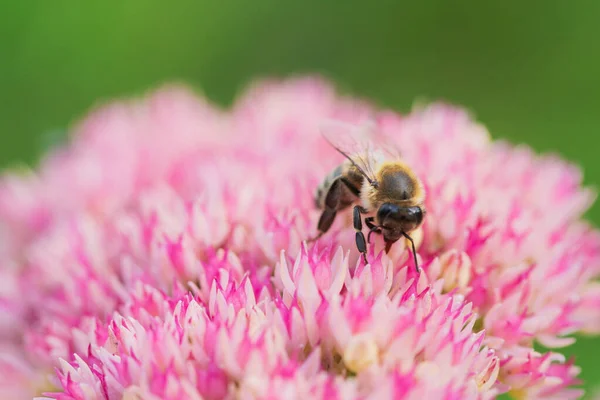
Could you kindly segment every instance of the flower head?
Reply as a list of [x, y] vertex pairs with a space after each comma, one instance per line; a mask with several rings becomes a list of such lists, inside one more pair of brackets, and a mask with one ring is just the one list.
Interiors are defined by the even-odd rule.
[[[600, 289], [592, 280], [600, 273], [600, 233], [580, 220], [594, 195], [580, 186], [580, 171], [555, 157], [537, 156], [526, 148], [492, 141], [484, 128], [459, 109], [439, 104], [416, 109], [407, 115], [378, 110], [365, 103], [337, 96], [329, 84], [312, 78], [280, 82], [263, 82], [250, 89], [229, 112], [218, 110], [182, 88], [165, 88], [138, 102], [118, 102], [96, 111], [76, 128], [71, 142], [49, 154], [38, 169], [24, 175], [6, 172], [0, 183], [0, 267], [6, 282], [0, 285], [0, 389], [4, 399], [41, 395], [58, 399], [199, 399], [404, 398], [489, 399], [505, 391], [531, 397], [577, 398], [577, 367], [555, 352], [541, 354], [532, 348], [536, 342], [555, 349], [572, 342], [571, 333], [600, 331]], [[374, 115], [377, 129], [395, 145], [425, 184], [427, 217], [416, 239], [422, 274], [414, 272], [411, 250], [400, 241], [387, 254], [377, 237], [364, 265], [354, 246], [354, 233], [348, 216], [341, 213], [330, 232], [314, 244], [305, 241], [314, 234], [318, 217], [312, 193], [322, 178], [343, 159], [318, 132], [322, 120], [333, 118], [356, 124]]]

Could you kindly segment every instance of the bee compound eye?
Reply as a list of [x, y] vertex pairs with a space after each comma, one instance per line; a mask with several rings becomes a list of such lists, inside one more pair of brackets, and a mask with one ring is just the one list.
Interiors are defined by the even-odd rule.
[[415, 221], [418, 225], [419, 224], [422, 222], [423, 218], [423, 212], [421, 208], [419, 207], [414, 207], [415, 209], [414, 216], [415, 214]]

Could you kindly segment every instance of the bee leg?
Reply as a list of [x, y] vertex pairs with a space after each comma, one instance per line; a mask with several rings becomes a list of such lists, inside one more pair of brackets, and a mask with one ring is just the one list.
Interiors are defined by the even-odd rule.
[[317, 235], [306, 240], [307, 243], [312, 243], [316, 241], [321, 238], [324, 234], [324, 232], [319, 232]]
[[413, 239], [407, 234], [404, 232], [402, 232], [402, 234], [406, 239], [410, 241], [412, 247], [412, 251], [415, 265], [416, 270], [418, 274], [420, 273], [420, 269], [418, 264], [415, 246]]
[[365, 223], [370, 230], [374, 230], [378, 228], [373, 222], [374, 221], [374, 217], [368, 217], [366, 218], [365, 219]]
[[362, 231], [362, 220], [361, 215], [362, 207], [358, 206], [355, 206], [353, 212], [353, 224], [356, 231], [356, 245], [359, 251], [362, 255], [366, 265], [368, 262], [366, 257], [367, 249], [365, 237]]
[[324, 210], [321, 215], [318, 224], [317, 228], [319, 232], [317, 236], [308, 240], [308, 242], [313, 242], [319, 239], [324, 234], [329, 230], [335, 219], [339, 205], [342, 192], [341, 193], [340, 181], [336, 180], [332, 185], [325, 199]]
[[370, 230], [370, 231], [367, 237], [367, 241], [370, 245], [371, 239], [371, 235], [374, 233], [380, 234], [381, 232], [381, 230], [377, 228]]
[[369, 243], [370, 245], [371, 240], [370, 240], [372, 233], [375, 233], [380, 234], [382, 230], [373, 223], [374, 217], [369, 217], [365, 219], [365, 223], [370, 230], [368, 235], [367, 238], [367, 243]]
[[335, 219], [337, 213], [334, 209], [326, 208], [321, 215], [318, 223], [318, 227], [319, 233], [314, 237], [307, 240], [308, 243], [311, 243], [319, 239], [328, 231], [332, 224]]

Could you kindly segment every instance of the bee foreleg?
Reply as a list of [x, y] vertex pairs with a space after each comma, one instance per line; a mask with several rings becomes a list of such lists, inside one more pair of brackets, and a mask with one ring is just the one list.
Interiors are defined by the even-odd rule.
[[365, 237], [362, 231], [362, 219], [361, 212], [363, 209], [358, 205], [354, 207], [353, 214], [353, 224], [356, 231], [356, 245], [358, 250], [363, 256], [366, 265], [368, 262], [366, 257], [367, 249]]
[[370, 230], [373, 230], [380, 229], [373, 223], [374, 217], [368, 217], [366, 218], [365, 219], [365, 223]]
[[371, 239], [370, 241], [371, 235], [371, 234], [375, 233], [380, 234], [381, 232], [381, 230], [379, 229], [371, 229], [367, 237], [367, 241], [370, 245]]
[[371, 239], [371, 235], [374, 233], [380, 234], [382, 232], [380, 228], [373, 223], [374, 217], [367, 217], [369, 218], [365, 218], [365, 223], [369, 229], [369, 233], [367, 237], [367, 243], [369, 243], [370, 245]]
[[420, 272], [420, 269], [418, 263], [416, 250], [415, 245], [413, 240], [407, 233], [403, 232], [402, 231], [402, 235], [411, 243], [413, 256], [415, 265], [416, 271], [419, 275]]

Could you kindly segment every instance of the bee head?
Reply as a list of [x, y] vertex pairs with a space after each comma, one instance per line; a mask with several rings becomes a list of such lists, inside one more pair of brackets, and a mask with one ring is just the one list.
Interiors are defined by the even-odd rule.
[[383, 203], [377, 211], [377, 217], [379, 224], [383, 230], [384, 238], [389, 241], [397, 240], [402, 236], [402, 232], [409, 233], [419, 227], [423, 220], [423, 210], [418, 206], [403, 207], [390, 203]]

